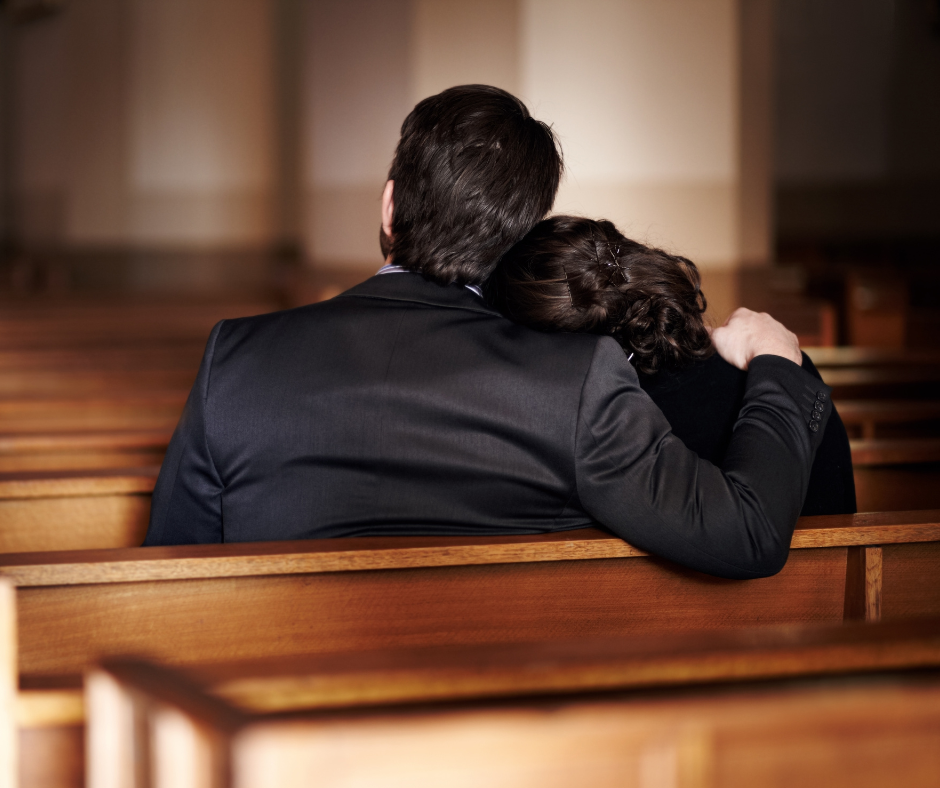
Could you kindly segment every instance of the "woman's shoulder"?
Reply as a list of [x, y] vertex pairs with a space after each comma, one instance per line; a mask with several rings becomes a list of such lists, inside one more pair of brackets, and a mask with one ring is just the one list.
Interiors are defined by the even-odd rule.
[[640, 374], [639, 377], [642, 388], [655, 399], [655, 395], [668, 395], [704, 385], [711, 390], [735, 390], [743, 385], [747, 373], [738, 369], [726, 361], [716, 352], [707, 358], [677, 369], [664, 369], [653, 375]]

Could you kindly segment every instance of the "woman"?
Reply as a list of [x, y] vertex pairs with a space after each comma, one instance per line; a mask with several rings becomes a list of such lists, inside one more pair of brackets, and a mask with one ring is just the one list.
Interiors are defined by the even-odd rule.
[[[697, 268], [691, 261], [625, 238], [610, 222], [558, 215], [541, 222], [505, 256], [486, 285], [486, 297], [510, 319], [540, 330], [583, 332], [611, 335], [625, 350], [638, 373], [640, 384], [663, 412], [678, 437], [701, 457], [721, 467], [743, 399], [747, 375], [713, 352], [704, 317], [706, 305]], [[802, 515], [849, 513], [856, 511], [854, 482], [847, 433], [834, 408], [812, 469]], [[803, 353], [803, 367], [821, 379], [809, 358]]]

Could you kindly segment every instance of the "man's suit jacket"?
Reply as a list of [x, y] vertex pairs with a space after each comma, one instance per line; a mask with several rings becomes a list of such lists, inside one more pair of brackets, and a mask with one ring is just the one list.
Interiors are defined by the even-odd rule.
[[712, 574], [745, 578], [770, 574], [782, 568], [807, 486], [811, 464], [829, 412], [828, 389], [795, 364], [777, 356], [760, 356], [751, 363], [744, 402], [723, 470], [700, 459], [671, 434], [668, 422], [642, 390], [621, 348], [608, 336], [540, 333], [511, 323], [462, 285], [442, 287], [409, 272], [377, 276], [329, 301], [288, 311], [221, 322], [212, 331], [197, 379], [169, 448], [155, 491], [146, 545], [384, 535], [520, 534], [602, 525], [638, 547]]

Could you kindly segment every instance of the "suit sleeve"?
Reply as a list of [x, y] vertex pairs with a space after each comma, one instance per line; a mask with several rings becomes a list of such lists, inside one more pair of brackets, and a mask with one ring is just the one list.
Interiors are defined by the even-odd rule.
[[605, 338], [598, 342], [582, 391], [576, 435], [576, 477], [580, 501], [591, 516], [625, 540], [639, 548], [700, 571], [729, 578], [752, 578], [776, 574], [785, 564], [794, 527], [807, 489], [812, 463], [832, 408], [829, 388], [793, 362], [776, 356], [759, 356], [750, 363], [744, 399], [722, 470], [700, 458], [673, 435], [663, 414], [640, 388], [636, 375], [617, 343]]
[[223, 542], [222, 497], [223, 485], [210, 454], [207, 435], [206, 412], [214, 353], [223, 320], [212, 329], [197, 378], [191, 390], [182, 415], [169, 445], [153, 494], [150, 520], [144, 546]]

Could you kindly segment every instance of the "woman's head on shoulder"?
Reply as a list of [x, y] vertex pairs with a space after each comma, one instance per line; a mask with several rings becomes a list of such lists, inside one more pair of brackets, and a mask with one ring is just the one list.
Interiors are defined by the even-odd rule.
[[543, 220], [504, 256], [486, 285], [487, 298], [511, 320], [544, 331], [563, 331], [609, 335], [619, 342], [640, 372], [652, 374], [664, 368], [678, 368], [710, 355], [712, 348], [704, 323], [706, 300], [701, 291], [699, 271], [691, 261], [624, 237], [611, 222], [561, 215]]

